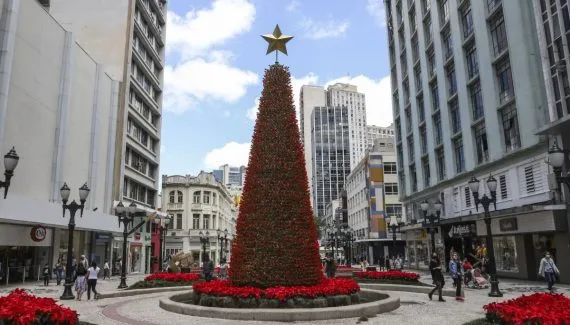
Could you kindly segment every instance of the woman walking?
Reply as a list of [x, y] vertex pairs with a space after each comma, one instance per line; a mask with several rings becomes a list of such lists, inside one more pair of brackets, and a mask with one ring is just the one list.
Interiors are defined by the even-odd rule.
[[461, 294], [461, 290], [463, 274], [463, 269], [462, 264], [457, 253], [453, 252], [451, 260], [449, 264], [449, 269], [452, 277], [454, 281], [454, 284], [456, 288], [456, 301], [464, 302], [464, 299]]
[[552, 292], [553, 290], [553, 286], [556, 280], [556, 276], [560, 274], [560, 273], [554, 261], [551, 256], [550, 252], [546, 252], [544, 258], [541, 259], [539, 267], [539, 276], [543, 277], [547, 282], [548, 290]]
[[87, 269], [85, 268], [83, 263], [77, 263], [77, 268], [75, 272], [76, 277], [75, 282], [75, 289], [77, 293], [77, 300], [80, 301], [84, 292], [87, 290], [87, 278], [86, 280]]
[[91, 266], [87, 271], [88, 276], [87, 281], [87, 295], [89, 301], [90, 299], [90, 295], [92, 290], [93, 291], [94, 297], [94, 299], [98, 299], [98, 294], [96, 290], [97, 281], [98, 277], [98, 273], [100, 272], [100, 268], [98, 267], [95, 261], [91, 262]]
[[437, 253], [433, 253], [429, 266], [429, 267], [435, 287], [428, 295], [429, 299], [432, 300], [433, 295], [437, 290], [439, 298], [438, 301], [445, 302], [442, 296], [442, 290], [444, 283], [444, 279], [442, 271], [442, 265]]

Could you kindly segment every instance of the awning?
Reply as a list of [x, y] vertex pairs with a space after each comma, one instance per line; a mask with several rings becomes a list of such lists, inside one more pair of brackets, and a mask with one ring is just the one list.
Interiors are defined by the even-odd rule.
[[537, 135], [557, 135], [569, 132], [570, 128], [570, 115], [567, 115], [555, 121], [551, 122], [544, 126], [538, 129], [535, 133]]

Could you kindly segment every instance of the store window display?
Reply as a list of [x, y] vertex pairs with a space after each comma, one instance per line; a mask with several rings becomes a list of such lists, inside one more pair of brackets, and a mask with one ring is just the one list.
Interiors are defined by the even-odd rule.
[[495, 258], [497, 271], [504, 272], [511, 272], [515, 273], [519, 272], [517, 257], [516, 243], [515, 236], [498, 236], [493, 238], [493, 242], [495, 251]]

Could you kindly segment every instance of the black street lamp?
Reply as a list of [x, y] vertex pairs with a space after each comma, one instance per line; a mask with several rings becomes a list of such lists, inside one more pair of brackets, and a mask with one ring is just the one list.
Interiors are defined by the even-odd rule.
[[[209, 244], [210, 240], [209, 235], [209, 231], [206, 231], [204, 234], [201, 230], [199, 233], [199, 235], [200, 241], [202, 245], [203, 253], [204, 256], [206, 253], [207, 244]], [[203, 258], [202, 259], [203, 261]]]
[[4, 157], [5, 173], [4, 171], [5, 180], [0, 182], [0, 188], [4, 188], [4, 199], [6, 199], [9, 187], [10, 187], [10, 181], [14, 174], [14, 171], [17, 166], [19, 161], [19, 157], [16, 152], [14, 146]]
[[349, 227], [350, 228], [343, 229], [345, 248], [346, 255], [346, 259], [348, 266], [352, 265], [352, 247], [355, 240], [356, 240], [353, 229]]
[[159, 257], [159, 268], [160, 268], [159, 272], [161, 271], [163, 266], [164, 252], [166, 233], [171, 220], [171, 216], [168, 216], [163, 219], [161, 218], [155, 218], [155, 222], [157, 226], [160, 233], [159, 244], [160, 248]]
[[226, 228], [223, 232], [219, 229], [217, 229], [218, 241], [218, 242], [220, 245], [220, 263], [224, 258], [224, 250], [227, 245], [228, 241], [228, 231]]
[[554, 173], [558, 184], [559, 185], [563, 183], [570, 189], [570, 172], [563, 176], [562, 174], [565, 157], [565, 151], [559, 147], [555, 140], [553, 144], [549, 150], [548, 155], [548, 162], [553, 168]]
[[63, 216], [65, 219], [65, 211], [69, 209], [70, 217], [68, 227], [68, 245], [67, 254], [66, 275], [66, 279], [64, 285], [64, 292], [60, 298], [62, 300], [73, 300], [75, 297], [72, 291], [73, 281], [73, 271], [72, 267], [73, 259], [73, 238], [75, 227], [75, 215], [77, 211], [80, 211], [80, 217], [82, 217], [85, 203], [90, 191], [86, 183], [81, 187], [79, 189], [80, 205], [74, 200], [69, 204], [67, 204], [70, 194], [70, 189], [66, 183], [60, 188], [60, 193], [62, 200]]
[[484, 219], [486, 226], [486, 237], [489, 262], [487, 269], [490, 274], [491, 291], [487, 294], [491, 297], [501, 297], [504, 295], [500, 292], [497, 274], [494, 249], [491, 225], [491, 216], [489, 210], [491, 203], [496, 211], [496, 195], [497, 181], [491, 174], [486, 183], [490, 193], [490, 197], [485, 194], [480, 198], [479, 195], [479, 189], [480, 181], [473, 175], [471, 179], [468, 183], [470, 189], [474, 196], [476, 210], [478, 211], [478, 205], [481, 204], [484, 210]]
[[396, 241], [397, 237], [396, 234], [400, 232], [400, 228], [405, 225], [400, 214], [396, 216], [388, 217], [386, 219], [387, 226], [392, 234], [393, 243], [393, 247], [396, 247]]
[[420, 205], [420, 206], [424, 214], [424, 221], [429, 227], [432, 254], [436, 251], [435, 238], [435, 234], [437, 231], [440, 220], [441, 214], [442, 204], [438, 199], [433, 205], [433, 210], [430, 211], [430, 203], [424, 200]]
[[118, 218], [119, 226], [123, 223], [123, 245], [122, 249], [123, 251], [122, 255], [121, 272], [121, 281], [117, 289], [124, 289], [128, 287], [126, 282], [127, 266], [127, 242], [129, 234], [128, 228], [129, 224], [133, 225], [134, 219], [140, 212], [136, 204], [133, 202], [127, 207], [124, 206], [122, 202], [119, 202], [115, 208], [116, 213]]

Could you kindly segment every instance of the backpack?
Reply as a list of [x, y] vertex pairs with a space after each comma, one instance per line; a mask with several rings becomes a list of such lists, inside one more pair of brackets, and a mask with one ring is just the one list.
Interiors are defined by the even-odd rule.
[[77, 269], [76, 273], [79, 275], [85, 275], [87, 272], [83, 263], [79, 263], [77, 267]]

